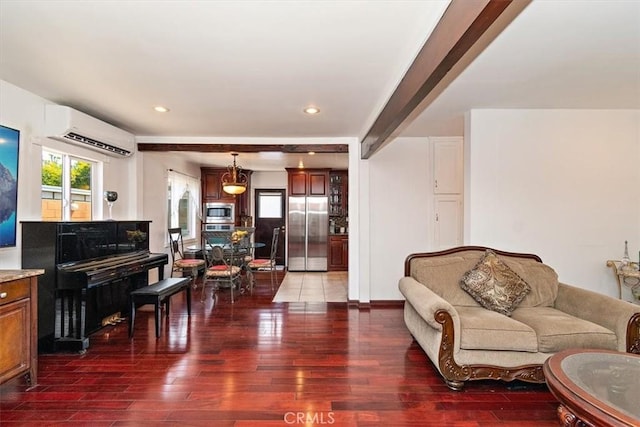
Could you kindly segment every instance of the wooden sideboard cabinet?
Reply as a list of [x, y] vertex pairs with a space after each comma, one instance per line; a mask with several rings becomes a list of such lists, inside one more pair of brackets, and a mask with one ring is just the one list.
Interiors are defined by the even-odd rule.
[[27, 385], [35, 385], [37, 381], [37, 339], [38, 335], [37, 330], [37, 276], [43, 274], [45, 270], [0, 270], [0, 332], [0, 385], [24, 374]]

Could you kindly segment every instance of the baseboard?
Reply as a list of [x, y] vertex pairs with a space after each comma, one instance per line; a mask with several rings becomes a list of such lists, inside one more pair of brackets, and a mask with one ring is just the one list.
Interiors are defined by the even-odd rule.
[[357, 300], [349, 300], [348, 303], [349, 307], [354, 307], [360, 310], [369, 310], [372, 308], [404, 308], [404, 300], [376, 300], [368, 302], [361, 302]]

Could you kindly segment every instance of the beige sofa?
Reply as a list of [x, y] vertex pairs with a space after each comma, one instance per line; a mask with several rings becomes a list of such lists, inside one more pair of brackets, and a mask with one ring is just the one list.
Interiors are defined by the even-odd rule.
[[557, 274], [536, 255], [513, 253], [491, 249], [497, 257], [529, 285], [530, 290], [509, 316], [483, 307], [460, 286], [460, 281], [466, 272], [474, 268], [489, 248], [474, 246], [465, 246], [444, 251], [409, 255], [405, 262], [405, 276], [399, 281], [399, 288], [405, 298], [404, 317], [408, 329], [452, 389], [461, 390], [465, 381], [482, 379], [517, 380], [539, 383], [544, 382], [542, 367], [545, 360], [554, 353], [569, 348], [598, 348], [640, 353], [640, 306], [558, 282]]

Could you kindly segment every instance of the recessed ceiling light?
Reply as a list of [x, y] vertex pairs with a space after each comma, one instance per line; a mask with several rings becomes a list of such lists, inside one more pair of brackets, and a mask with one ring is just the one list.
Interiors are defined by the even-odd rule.
[[303, 110], [306, 114], [313, 115], [318, 114], [320, 111], [320, 109], [316, 107], [310, 106], [308, 107], [307, 107]]
[[156, 112], [165, 113], [169, 111], [169, 109], [163, 106], [155, 106], [154, 109]]

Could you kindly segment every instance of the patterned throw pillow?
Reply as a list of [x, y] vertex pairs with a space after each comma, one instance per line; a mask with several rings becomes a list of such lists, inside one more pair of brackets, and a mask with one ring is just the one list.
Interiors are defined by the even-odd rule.
[[530, 286], [517, 274], [501, 261], [493, 251], [487, 250], [476, 266], [471, 270], [465, 273], [460, 282], [460, 286], [485, 308], [509, 316], [518, 305], [531, 290]]

